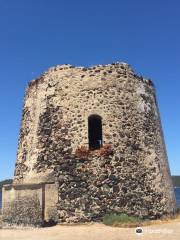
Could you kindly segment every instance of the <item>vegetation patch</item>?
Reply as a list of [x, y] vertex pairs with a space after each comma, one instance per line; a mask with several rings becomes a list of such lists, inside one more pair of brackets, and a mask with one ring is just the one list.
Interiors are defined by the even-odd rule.
[[103, 222], [105, 225], [114, 226], [131, 227], [138, 226], [143, 222], [143, 219], [140, 217], [130, 216], [124, 213], [118, 214], [113, 213], [111, 214], [106, 214], [103, 219]]
[[146, 219], [140, 218], [142, 217], [129, 216], [126, 214], [125, 213], [117, 214], [114, 213], [105, 215], [103, 219], [103, 223], [106, 225], [116, 227], [127, 227], [127, 228], [131, 227], [135, 227], [151, 225], [167, 223], [174, 221], [176, 222], [177, 220], [179, 223], [180, 217], [180, 208], [178, 208], [175, 214], [164, 215], [159, 219], [154, 220]]
[[180, 176], [172, 176], [172, 179], [174, 187], [180, 187]]
[[0, 181], [0, 189], [4, 186], [2, 185], [8, 184], [12, 184], [13, 179], [12, 181], [12, 179], [5, 179], [7, 180]]

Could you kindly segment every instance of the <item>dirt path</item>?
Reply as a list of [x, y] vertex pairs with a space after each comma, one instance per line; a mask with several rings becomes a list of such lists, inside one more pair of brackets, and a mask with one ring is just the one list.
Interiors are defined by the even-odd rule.
[[10, 229], [0, 229], [0, 240], [128, 240], [133, 239], [160, 240], [180, 240], [180, 221], [174, 221], [172, 222], [163, 224], [153, 225], [147, 227], [143, 227], [143, 234], [137, 235], [134, 228], [121, 228], [109, 227], [102, 224], [96, 224], [98, 223], [86, 225], [66, 226], [59, 225], [54, 227], [37, 229], [18, 229], [14, 230]]

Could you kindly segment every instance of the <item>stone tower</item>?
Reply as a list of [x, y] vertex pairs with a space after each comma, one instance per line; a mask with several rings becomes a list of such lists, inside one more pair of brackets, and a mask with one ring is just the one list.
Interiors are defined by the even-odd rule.
[[[12, 198], [20, 196], [17, 201], [39, 187], [43, 192], [38, 195], [41, 211], [47, 212], [47, 206], [52, 206], [50, 197], [46, 207], [46, 199], [42, 200], [49, 193], [55, 196], [56, 200], [53, 204], [53, 210], [59, 222], [81, 222], [101, 219], [107, 213], [126, 213], [132, 215], [155, 218], [159, 217], [164, 214], [173, 213], [175, 209], [175, 200], [166, 153], [154, 87], [151, 81], [138, 76], [134, 73], [130, 66], [124, 63], [116, 63], [105, 65], [99, 65], [89, 68], [66, 65], [60, 65], [51, 68], [37, 79], [30, 82], [26, 92], [24, 106], [14, 180], [13, 185], [5, 187], [4, 192], [5, 196], [14, 189], [18, 194]], [[29, 195], [34, 196], [35, 191]]]

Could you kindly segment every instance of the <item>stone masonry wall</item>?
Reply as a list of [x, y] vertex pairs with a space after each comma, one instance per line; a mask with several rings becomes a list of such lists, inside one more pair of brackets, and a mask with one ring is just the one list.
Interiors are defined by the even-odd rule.
[[25, 226], [42, 226], [43, 222], [43, 217], [42, 219], [43, 213], [42, 192], [42, 187], [39, 185], [34, 186], [32, 185], [27, 186], [23, 185], [4, 185], [3, 188], [3, 208], [2, 215], [3, 225], [7, 227], [11, 227], [10, 226], [14, 227], [18, 225]]
[[3, 186], [2, 213], [3, 226], [10, 226], [14, 227], [18, 225], [25, 226], [44, 226], [48, 224], [56, 223], [58, 220], [57, 204], [58, 200], [58, 190], [55, 183], [42, 183], [38, 184], [25, 184], [5, 185]]
[[[88, 68], [80, 67], [74, 67], [70, 65], [59, 65], [50, 69], [39, 78], [31, 82], [26, 92], [15, 174], [14, 183], [21, 183], [51, 181], [56, 181], [59, 186], [58, 214], [60, 222], [81, 222], [93, 220], [101, 220], [105, 213], [116, 212], [125, 212], [129, 214], [153, 218], [175, 211], [175, 201], [165, 149], [158, 109], [155, 96], [155, 92], [152, 82], [136, 75], [128, 65], [123, 63], [115, 63], [104, 66], [100, 65]], [[100, 150], [90, 151], [88, 147], [88, 117], [93, 114], [99, 114], [102, 118], [103, 146]]]

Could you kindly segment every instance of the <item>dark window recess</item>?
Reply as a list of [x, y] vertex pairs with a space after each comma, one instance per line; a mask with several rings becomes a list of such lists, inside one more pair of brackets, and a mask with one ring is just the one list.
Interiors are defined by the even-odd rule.
[[102, 118], [98, 115], [91, 115], [90, 117], [89, 115], [88, 122], [88, 132], [89, 148], [91, 150], [100, 149], [102, 145]]

